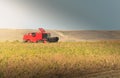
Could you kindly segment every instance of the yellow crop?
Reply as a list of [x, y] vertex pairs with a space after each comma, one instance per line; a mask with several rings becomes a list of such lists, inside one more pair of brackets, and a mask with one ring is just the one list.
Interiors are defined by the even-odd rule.
[[89, 74], [87, 73], [91, 73], [98, 72], [108, 70], [114, 70], [119, 68], [120, 64], [120, 41], [101, 41], [97, 42], [69, 42], [49, 43], [45, 43], [47, 44], [39, 43], [31, 43], [11, 42], [0, 42], [0, 78], [51, 78], [64, 78], [82, 76]]

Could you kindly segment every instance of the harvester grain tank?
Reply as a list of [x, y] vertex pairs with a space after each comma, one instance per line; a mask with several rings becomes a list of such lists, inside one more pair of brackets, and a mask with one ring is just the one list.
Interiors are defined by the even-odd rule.
[[60, 37], [51, 37], [51, 33], [46, 32], [43, 28], [39, 28], [39, 32], [33, 32], [25, 34], [23, 37], [24, 42], [35, 42], [33, 43], [42, 42], [44, 43], [49, 42], [58, 42], [59, 38]]

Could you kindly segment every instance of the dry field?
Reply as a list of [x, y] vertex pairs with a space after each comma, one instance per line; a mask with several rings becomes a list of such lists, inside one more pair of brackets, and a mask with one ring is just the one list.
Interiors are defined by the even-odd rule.
[[[100, 31], [96, 30], [88, 30], [72, 31], [68, 31], [52, 30], [47, 30], [47, 32], [50, 32], [52, 36], [57, 36], [61, 39], [59, 40], [63, 42], [68, 42], [83, 41], [91, 41], [106, 40], [120, 40], [120, 32], [119, 30], [113, 31], [108, 31], [98, 30]], [[29, 29], [0, 29], [0, 41], [12, 41], [17, 40], [22, 41], [22, 38], [24, 34], [30, 32], [35, 32], [39, 30], [35, 29], [37, 30]]]
[[67, 42], [49, 43], [44, 44], [40, 43], [23, 43], [15, 41], [14, 42], [10, 42], [6, 41], [7, 42], [0, 42], [0, 78], [120, 78], [120, 41], [108, 41], [88, 42]]

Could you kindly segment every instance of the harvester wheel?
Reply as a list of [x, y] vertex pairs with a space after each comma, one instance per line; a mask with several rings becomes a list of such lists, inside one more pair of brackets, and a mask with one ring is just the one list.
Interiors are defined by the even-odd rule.
[[43, 40], [39, 40], [37, 41], [35, 42], [37, 43], [43, 43]]
[[31, 41], [29, 40], [26, 41], [29, 43], [31, 43]]
[[28, 42], [26, 41], [28, 40], [23, 40], [24, 43]]

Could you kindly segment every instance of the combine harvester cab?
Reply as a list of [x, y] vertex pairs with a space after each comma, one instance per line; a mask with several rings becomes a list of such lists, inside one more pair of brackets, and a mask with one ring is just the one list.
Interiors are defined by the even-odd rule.
[[23, 36], [23, 41], [26, 42], [31, 42], [35, 43], [40, 42], [46, 43], [47, 42], [58, 42], [59, 38], [60, 37], [51, 37], [51, 33], [46, 32], [43, 28], [39, 28], [39, 32], [34, 32], [26, 34]]

